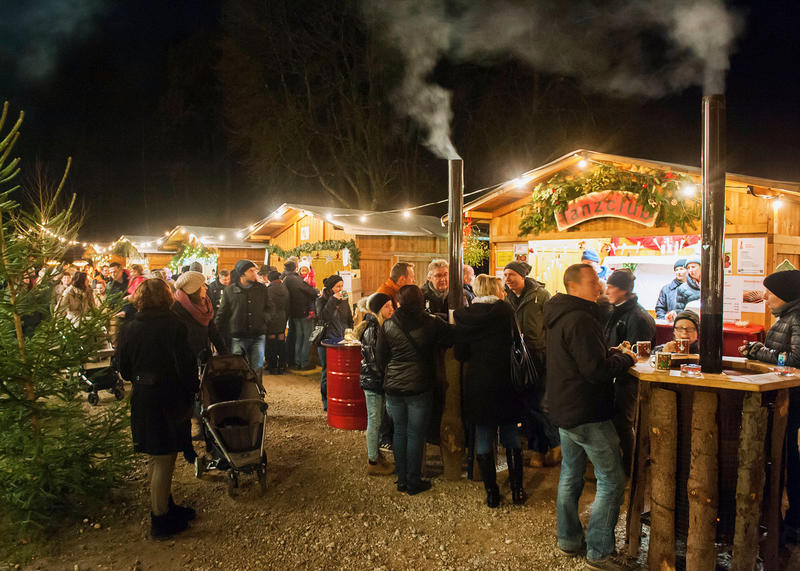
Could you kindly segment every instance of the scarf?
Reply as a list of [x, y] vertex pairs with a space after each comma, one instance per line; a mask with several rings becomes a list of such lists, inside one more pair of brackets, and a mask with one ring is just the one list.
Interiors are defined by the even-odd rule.
[[203, 297], [201, 301], [201, 305], [194, 305], [187, 294], [182, 289], [177, 289], [175, 295], [176, 300], [201, 326], [207, 327], [214, 315], [212, 305], [208, 297]]

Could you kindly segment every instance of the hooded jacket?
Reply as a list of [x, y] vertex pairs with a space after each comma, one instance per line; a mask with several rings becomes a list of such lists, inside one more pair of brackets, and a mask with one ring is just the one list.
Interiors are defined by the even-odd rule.
[[687, 274], [687, 281], [679, 286], [676, 293], [676, 311], [682, 311], [688, 303], [700, 299], [700, 284], [694, 280], [691, 276]]
[[[431, 390], [435, 387], [437, 350], [441, 347], [452, 345], [455, 333], [454, 328], [442, 320], [425, 312], [411, 313], [400, 307], [383, 325], [383, 335], [379, 335], [377, 344], [376, 359], [379, 370], [384, 371], [384, 389], [387, 394], [398, 395], [417, 395]], [[416, 348], [410, 343], [403, 331], [413, 338]]]
[[525, 287], [518, 298], [506, 285], [506, 300], [514, 310], [518, 324], [523, 334], [526, 345], [531, 352], [544, 362], [544, 357], [546, 344], [545, 325], [543, 314], [544, 305], [551, 297], [542, 283], [532, 278], [525, 278]]
[[223, 294], [218, 313], [216, 314], [215, 319], [218, 329], [228, 332], [232, 338], [254, 338], [265, 334], [269, 310], [269, 306], [267, 288], [262, 284], [254, 281], [250, 287], [244, 288], [238, 281], [227, 286]]
[[609, 346], [616, 346], [627, 340], [631, 345], [635, 345], [638, 341], [650, 341], [654, 347], [656, 339], [656, 326], [653, 318], [638, 302], [637, 295], [633, 295], [628, 300], [616, 306], [612, 306], [612, 310], [605, 329]]
[[289, 318], [308, 318], [310, 310], [314, 307], [314, 303], [318, 295], [318, 291], [303, 280], [297, 272], [287, 272], [283, 278], [283, 282], [289, 293]]
[[360, 386], [362, 390], [383, 394], [383, 372], [378, 366], [376, 359], [376, 353], [379, 334], [382, 335], [382, 330], [377, 317], [372, 313], [367, 313], [362, 321], [356, 330], [361, 346], [362, 357], [360, 369]]
[[462, 385], [462, 417], [466, 423], [480, 425], [493, 425], [515, 423], [522, 419], [522, 400], [519, 393], [511, 384], [510, 357], [513, 322], [513, 308], [495, 296], [475, 297], [471, 306], [456, 310], [453, 315], [457, 326], [468, 329], [465, 337], [469, 340], [455, 344], [455, 357], [466, 365]]
[[657, 318], [662, 319], [666, 317], [666, 314], [673, 310], [677, 310], [677, 291], [684, 282], [676, 278], [671, 281], [662, 287], [657, 301], [655, 306], [656, 316]]
[[634, 365], [634, 359], [628, 355], [609, 351], [602, 325], [602, 316], [596, 303], [566, 294], [558, 294], [544, 304], [544, 317], [547, 334], [546, 344], [548, 363], [546, 378], [546, 389], [549, 414], [554, 423], [561, 428], [569, 429], [579, 425], [610, 420], [614, 415], [614, 398], [613, 379]]
[[800, 299], [786, 303], [773, 313], [778, 319], [767, 332], [764, 343], [758, 342], [751, 344], [748, 351], [749, 358], [769, 363], [777, 363], [778, 355], [783, 352], [787, 353], [786, 366], [800, 368]]

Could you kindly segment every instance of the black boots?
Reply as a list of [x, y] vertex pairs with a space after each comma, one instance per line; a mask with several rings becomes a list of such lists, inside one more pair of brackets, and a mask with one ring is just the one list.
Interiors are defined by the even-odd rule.
[[157, 516], [151, 513], [151, 537], [157, 540], [169, 538], [178, 533], [185, 530], [188, 526], [188, 520], [173, 516], [169, 513], [159, 516]]
[[512, 500], [515, 505], [523, 505], [527, 499], [527, 495], [523, 487], [523, 467], [522, 452], [520, 448], [508, 449], [506, 451], [509, 475], [509, 482], [512, 493]]
[[500, 493], [496, 481], [496, 470], [494, 458], [492, 453], [486, 454], [478, 454], [476, 457], [484, 484], [486, 492], [486, 503], [489, 508], [497, 508], [500, 503]]
[[177, 519], [182, 519], [188, 522], [196, 518], [196, 512], [192, 507], [177, 505], [174, 501], [172, 495], [169, 496], [169, 505], [168, 514]]

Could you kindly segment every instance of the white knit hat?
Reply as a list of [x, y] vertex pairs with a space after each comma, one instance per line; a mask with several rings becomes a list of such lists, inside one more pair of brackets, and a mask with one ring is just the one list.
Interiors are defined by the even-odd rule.
[[205, 278], [202, 273], [194, 271], [189, 271], [182, 274], [177, 280], [175, 284], [176, 288], [183, 290], [188, 296], [198, 291], [205, 282]]

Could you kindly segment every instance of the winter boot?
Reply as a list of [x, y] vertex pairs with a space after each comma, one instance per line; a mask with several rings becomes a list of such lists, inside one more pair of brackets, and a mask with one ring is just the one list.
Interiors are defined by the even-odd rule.
[[169, 504], [168, 515], [172, 516], [177, 519], [182, 519], [188, 522], [196, 518], [196, 512], [192, 507], [177, 505], [174, 501], [172, 495], [169, 496]]
[[527, 499], [526, 493], [523, 487], [523, 462], [521, 448], [506, 449], [509, 475], [509, 482], [512, 493], [512, 500], [515, 505], [523, 505]]
[[188, 526], [188, 520], [177, 518], [169, 513], [159, 516], [157, 516], [151, 513], [151, 537], [156, 540], [167, 539], [178, 533], [185, 530]]
[[476, 458], [478, 463], [486, 492], [486, 503], [489, 508], [497, 508], [500, 504], [500, 494], [498, 486], [496, 482], [496, 468], [494, 458], [492, 453], [486, 454], [478, 454]]
[[380, 453], [376, 462], [368, 461], [367, 471], [368, 475], [380, 476], [393, 474], [395, 470], [394, 464], [385, 459]]

